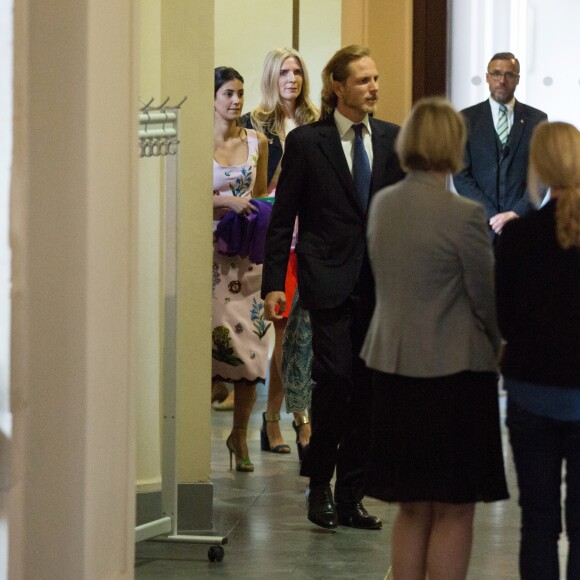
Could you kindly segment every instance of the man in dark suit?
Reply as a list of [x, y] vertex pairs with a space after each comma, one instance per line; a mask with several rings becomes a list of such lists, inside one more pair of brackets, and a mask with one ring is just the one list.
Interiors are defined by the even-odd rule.
[[[295, 218], [299, 218], [297, 247], [300, 305], [309, 311], [313, 330], [313, 379], [315, 383], [312, 399], [313, 432], [300, 472], [310, 478], [307, 494], [309, 520], [322, 527], [335, 528], [338, 524], [365, 529], [380, 529], [381, 521], [367, 512], [362, 504], [371, 400], [369, 372], [359, 354], [374, 307], [374, 288], [366, 247], [366, 214], [370, 197], [376, 191], [400, 179], [403, 175], [393, 148], [398, 126], [372, 118], [378, 95], [378, 72], [367, 48], [349, 45], [335, 53], [323, 71], [322, 112], [320, 121], [294, 129], [287, 138], [271, 221], [267, 237], [262, 286], [266, 317], [276, 319], [287, 306], [283, 289]], [[329, 486], [336, 467], [335, 499]]]
[[527, 190], [527, 172], [529, 143], [534, 129], [539, 123], [548, 119], [544, 112], [519, 102], [513, 97], [520, 78], [520, 62], [511, 52], [495, 53], [488, 65], [486, 77], [490, 92], [490, 99], [463, 110], [468, 126], [468, 138], [465, 151], [465, 168], [453, 177], [455, 187], [459, 194], [483, 204], [486, 209], [490, 227], [490, 235], [494, 241], [508, 221], [521, 216], [528, 212], [531, 206]]

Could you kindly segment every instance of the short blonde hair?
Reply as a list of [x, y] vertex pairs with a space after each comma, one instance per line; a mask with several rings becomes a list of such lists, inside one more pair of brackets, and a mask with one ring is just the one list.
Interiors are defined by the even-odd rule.
[[416, 103], [403, 125], [395, 143], [395, 149], [398, 154], [402, 168], [406, 171], [413, 170], [438, 171], [456, 173], [463, 167], [464, 150], [466, 139], [466, 127], [462, 115], [456, 111], [450, 102], [442, 97], [429, 97], [420, 100]]
[[543, 185], [559, 190], [556, 209], [556, 232], [559, 245], [564, 249], [580, 246], [580, 133], [577, 128], [567, 122], [546, 122], [539, 123], [534, 132], [530, 145], [530, 160], [528, 168], [528, 181], [530, 185], [530, 193], [537, 196]]

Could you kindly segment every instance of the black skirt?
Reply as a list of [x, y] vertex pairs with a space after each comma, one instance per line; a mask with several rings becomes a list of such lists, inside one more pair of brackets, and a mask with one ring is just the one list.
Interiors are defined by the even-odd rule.
[[505, 477], [500, 430], [497, 377], [494, 373], [474, 372], [468, 371], [444, 377], [426, 378], [413, 378], [374, 371], [373, 383], [372, 430], [369, 466], [366, 481], [366, 495], [390, 502], [434, 501], [448, 503], [465, 503], [496, 501], [509, 498]]

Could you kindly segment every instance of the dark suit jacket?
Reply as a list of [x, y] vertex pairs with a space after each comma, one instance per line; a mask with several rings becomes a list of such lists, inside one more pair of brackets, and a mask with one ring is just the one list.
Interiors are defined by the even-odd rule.
[[516, 101], [512, 128], [505, 147], [503, 151], [495, 129], [489, 99], [462, 111], [468, 125], [468, 138], [465, 151], [465, 168], [453, 177], [455, 187], [460, 194], [484, 205], [488, 219], [499, 212], [512, 211], [521, 216], [528, 212], [531, 207], [527, 191], [527, 173], [529, 144], [534, 129], [538, 123], [547, 119], [547, 115], [541, 111]]
[[[269, 185], [283, 155], [283, 148], [279, 137], [265, 130], [265, 135], [268, 140], [268, 159], [267, 184]], [[242, 126], [250, 129], [254, 129], [251, 120], [250, 113], [247, 113], [241, 117], [240, 121]]]
[[[354, 183], [345, 157], [337, 128], [332, 118], [296, 128], [287, 136], [281, 172], [276, 191], [276, 198], [266, 241], [266, 255], [263, 269], [262, 297], [271, 291], [283, 291], [295, 217], [300, 218], [297, 245], [299, 288], [301, 305], [306, 309], [325, 309], [339, 306], [350, 296], [358, 281], [363, 262], [367, 260], [365, 232], [366, 218], [358, 203]], [[371, 195], [378, 190], [401, 179], [403, 175], [393, 146], [399, 127], [370, 117], [372, 133], [373, 157]]]
[[501, 234], [497, 251], [496, 273], [497, 303], [500, 329], [507, 343], [502, 368], [503, 374], [508, 377], [539, 384], [580, 387], [580, 250], [576, 248], [564, 250], [556, 243], [555, 215], [557, 200], [552, 200], [538, 211], [532, 212], [523, 218], [508, 222]]

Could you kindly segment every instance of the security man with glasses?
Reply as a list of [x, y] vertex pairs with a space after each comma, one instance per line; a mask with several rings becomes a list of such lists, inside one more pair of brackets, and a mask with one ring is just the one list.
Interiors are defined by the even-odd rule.
[[514, 94], [520, 79], [520, 62], [511, 52], [502, 52], [494, 55], [488, 64], [486, 78], [490, 92], [489, 99], [461, 111], [467, 121], [468, 137], [465, 150], [465, 168], [452, 178], [458, 193], [483, 205], [486, 209], [490, 230], [490, 237], [494, 245], [503, 228], [508, 221], [523, 215], [532, 207], [527, 190], [527, 172], [529, 143], [536, 125], [548, 119], [546, 113], [516, 100]]

